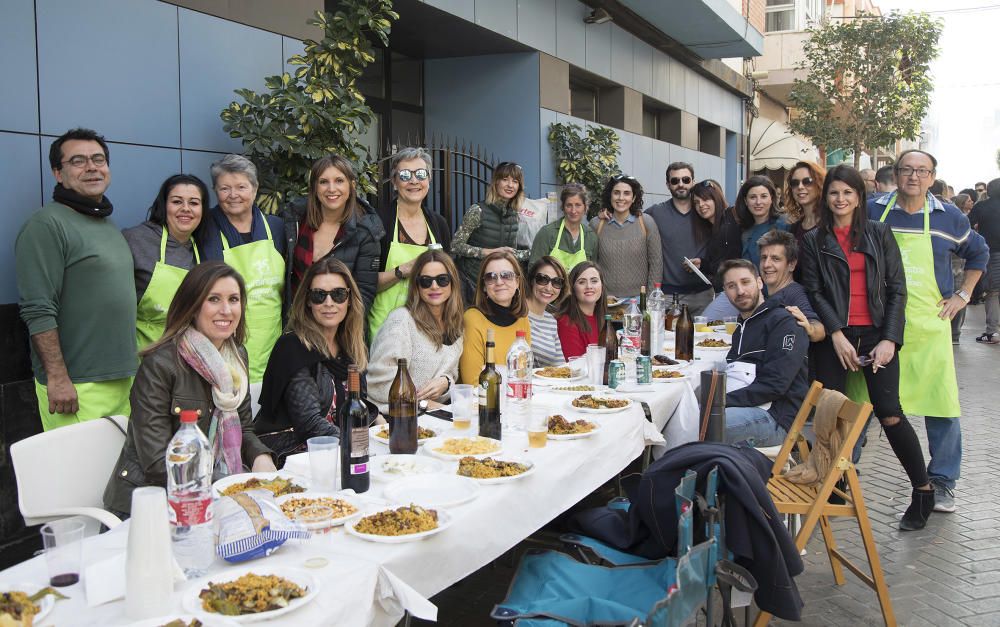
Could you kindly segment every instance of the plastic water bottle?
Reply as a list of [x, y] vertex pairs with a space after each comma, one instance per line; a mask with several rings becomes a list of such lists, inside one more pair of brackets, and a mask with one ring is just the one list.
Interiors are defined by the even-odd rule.
[[662, 353], [664, 348], [665, 334], [665, 318], [667, 307], [666, 297], [661, 288], [661, 283], [654, 283], [654, 289], [647, 298], [647, 306], [650, 318], [650, 356]]
[[505, 424], [514, 429], [527, 428], [527, 422], [531, 412], [533, 367], [533, 355], [524, 331], [517, 331], [515, 340], [512, 344], [507, 354], [506, 401], [503, 411]]
[[166, 455], [168, 513], [170, 525], [173, 555], [189, 579], [205, 575], [213, 560], [215, 553], [212, 514], [212, 492], [213, 454], [207, 438], [197, 425], [198, 415], [196, 411], [186, 410], [180, 413], [181, 426], [168, 445]]
[[635, 299], [631, 299], [623, 319], [622, 341], [620, 347], [620, 355], [625, 365], [626, 381], [633, 383], [637, 383], [637, 360], [641, 350], [642, 314]]

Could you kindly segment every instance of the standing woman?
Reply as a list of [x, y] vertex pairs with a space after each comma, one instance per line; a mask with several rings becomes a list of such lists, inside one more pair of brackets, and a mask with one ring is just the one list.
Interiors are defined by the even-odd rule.
[[448, 224], [440, 214], [428, 212], [423, 204], [428, 194], [432, 171], [432, 158], [424, 148], [402, 148], [391, 159], [391, 179], [397, 195], [388, 208], [377, 211], [383, 226], [384, 234], [381, 241], [377, 292], [368, 317], [370, 337], [375, 338], [379, 329], [391, 311], [406, 304], [415, 259], [434, 244], [448, 251], [451, 245], [451, 233]]
[[240, 155], [230, 154], [211, 165], [211, 180], [220, 204], [210, 210], [209, 219], [204, 221], [198, 243], [203, 259], [222, 260], [239, 272], [248, 286], [244, 312], [247, 328], [246, 349], [249, 356], [250, 382], [255, 383], [261, 381], [270, 352], [281, 332], [283, 293], [285, 285], [285, 230], [281, 219], [276, 216], [266, 215], [254, 204], [258, 189], [257, 169], [251, 161]]
[[[819, 227], [806, 235], [803, 258], [805, 287], [829, 335], [827, 339], [817, 345], [816, 377], [825, 387], [844, 392], [848, 371], [862, 370], [874, 409], [889, 442], [913, 486], [912, 499], [898, 526], [903, 531], [922, 529], [934, 505], [934, 490], [930, 483], [919, 442], [901, 407], [899, 396], [900, 367], [897, 352], [903, 343], [906, 284], [900, 250], [890, 228], [883, 223], [867, 220], [865, 183], [856, 169], [841, 164], [828, 173], [823, 189]], [[871, 357], [871, 364], [862, 367], [859, 356]]]
[[532, 341], [531, 346], [535, 364], [539, 367], [556, 366], [565, 362], [559, 335], [557, 321], [553, 313], [561, 302], [567, 280], [566, 271], [555, 257], [544, 255], [534, 262], [528, 272], [528, 285], [526, 297]]
[[610, 219], [595, 218], [590, 222], [598, 237], [598, 255], [605, 278], [604, 293], [619, 298], [638, 297], [642, 284], [651, 290], [654, 283], [662, 281], [662, 253], [659, 230], [652, 218], [643, 213], [643, 186], [633, 177], [621, 174], [609, 179], [602, 194], [603, 207], [611, 209]]
[[484, 258], [476, 283], [474, 304], [464, 313], [464, 324], [463, 349], [460, 361], [460, 378], [462, 383], [477, 384], [479, 375], [485, 363], [486, 328], [493, 328], [495, 332], [495, 354], [500, 363], [504, 361], [507, 353], [516, 336], [517, 331], [524, 331], [530, 344], [531, 335], [527, 312], [525, 283], [519, 262], [512, 253], [505, 251], [495, 251]]
[[290, 302], [307, 270], [312, 264], [327, 258], [336, 258], [344, 263], [357, 283], [365, 313], [369, 310], [376, 293], [378, 260], [380, 249], [379, 241], [385, 233], [381, 223], [373, 209], [357, 195], [358, 178], [351, 163], [341, 155], [329, 155], [316, 160], [310, 171], [308, 197], [304, 204], [300, 201], [291, 204], [284, 214], [287, 249], [286, 259], [289, 269], [285, 301]]
[[534, 264], [544, 256], [550, 256], [558, 260], [567, 273], [576, 265], [584, 261], [597, 261], [597, 235], [585, 221], [589, 199], [587, 189], [580, 184], [570, 183], [563, 188], [560, 197], [561, 205], [564, 215], [562, 219], [544, 226], [537, 234], [533, 243], [530, 256], [530, 264]]
[[787, 223], [779, 215], [776, 202], [777, 195], [774, 185], [766, 176], [753, 176], [748, 178], [740, 188], [735, 208], [742, 232], [742, 257], [759, 267], [760, 254], [757, 242], [763, 234], [773, 229], [788, 230]]
[[185, 174], [176, 174], [165, 180], [148, 212], [147, 220], [136, 226], [122, 231], [132, 253], [137, 302], [137, 345], [140, 350], [159, 339], [163, 333], [167, 311], [177, 289], [190, 269], [201, 261], [194, 235], [201, 223], [204, 209], [208, 201], [208, 189], [204, 182], [196, 176]]
[[140, 486], [167, 486], [165, 457], [168, 444], [179, 427], [181, 410], [196, 410], [199, 414], [198, 427], [209, 436], [214, 458], [213, 479], [244, 472], [244, 467], [258, 473], [276, 470], [271, 452], [255, 435], [251, 413], [246, 352], [242, 345], [247, 332], [246, 321], [242, 313], [246, 295], [243, 279], [234, 269], [219, 261], [209, 261], [196, 266], [184, 277], [168, 310], [165, 329], [161, 339], [145, 348], [130, 394], [130, 418], [124, 445], [104, 493], [104, 504], [109, 510], [126, 514], [130, 512], [132, 490]]
[[577, 265], [570, 274], [570, 290], [562, 308], [558, 320], [558, 330], [565, 360], [584, 355], [589, 344], [598, 344], [600, 332], [604, 326], [607, 303], [603, 287], [603, 278], [600, 268], [592, 262], [585, 262]]
[[474, 289], [485, 259], [494, 252], [506, 252], [513, 256], [518, 263], [526, 262], [530, 251], [515, 249], [519, 222], [519, 210], [524, 198], [523, 170], [519, 164], [503, 161], [494, 168], [491, 182], [484, 202], [470, 206], [451, 244], [451, 251], [461, 275], [463, 284], [463, 294], [468, 302], [474, 302], [477, 296]]
[[[790, 231], [795, 237], [800, 248], [806, 234], [816, 228], [819, 224], [819, 206], [826, 173], [826, 170], [817, 164], [809, 161], [798, 161], [788, 173], [784, 193], [784, 208], [786, 220], [790, 227]], [[800, 271], [796, 273], [796, 278], [800, 278]]]
[[695, 185], [691, 190], [691, 194], [696, 212], [694, 223], [694, 232], [700, 243], [707, 240], [706, 258], [701, 260], [700, 269], [713, 283], [716, 294], [722, 292], [721, 279], [714, 277], [720, 263], [729, 259], [740, 258], [742, 252], [741, 231], [734, 207], [729, 207], [725, 198], [720, 189], [709, 179]]
[[441, 250], [427, 250], [412, 262], [413, 278], [408, 285], [405, 305], [390, 312], [372, 345], [372, 357], [368, 374], [369, 396], [382, 412], [387, 412], [391, 385], [396, 375], [398, 359], [407, 359], [409, 373], [417, 392], [417, 401], [427, 400], [429, 405], [436, 406], [446, 400], [451, 387], [458, 377], [459, 361], [463, 350], [464, 307], [458, 281], [458, 271], [448, 254]]

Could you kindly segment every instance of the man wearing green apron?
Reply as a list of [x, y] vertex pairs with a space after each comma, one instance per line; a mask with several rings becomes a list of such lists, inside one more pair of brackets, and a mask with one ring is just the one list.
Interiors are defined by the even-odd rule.
[[561, 204], [564, 214], [564, 218], [543, 227], [538, 232], [532, 245], [528, 266], [532, 266], [537, 260], [546, 255], [552, 256], [562, 264], [568, 275], [579, 262], [588, 261], [597, 262], [598, 240], [597, 235], [585, 220], [587, 209], [587, 189], [577, 184], [568, 184], [561, 193]]
[[[906, 322], [903, 345], [899, 352], [900, 368], [900, 401], [906, 414], [924, 415], [930, 454], [928, 474], [935, 487], [935, 511], [952, 512], [956, 510], [953, 491], [959, 477], [962, 452], [959, 397], [951, 338], [950, 320], [967, 305], [972, 290], [986, 266], [989, 253], [983, 237], [971, 230], [968, 220], [956, 206], [942, 203], [928, 193], [936, 172], [936, 159], [928, 153], [916, 149], [901, 153], [894, 166], [898, 188], [897, 193], [869, 200], [869, 218], [889, 224], [900, 247], [907, 282]], [[951, 270], [951, 253], [966, 260], [966, 273], [962, 286], [956, 291]]]

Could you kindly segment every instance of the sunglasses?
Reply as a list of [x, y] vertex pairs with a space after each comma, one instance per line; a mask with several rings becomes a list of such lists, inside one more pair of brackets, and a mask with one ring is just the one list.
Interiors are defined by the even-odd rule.
[[558, 289], [562, 289], [565, 283], [564, 279], [559, 277], [553, 277], [540, 273], [536, 273], [533, 278], [534, 283], [541, 286], [547, 285], [551, 283], [552, 286]]
[[672, 177], [668, 180], [670, 185], [676, 185], [680, 183], [686, 184], [690, 184], [692, 182], [692, 178], [689, 176], [684, 176], [682, 177]]
[[324, 304], [328, 296], [337, 304], [343, 304], [348, 300], [350, 293], [349, 288], [335, 288], [329, 291], [315, 288], [309, 289], [309, 301], [314, 305], [319, 305]]
[[432, 284], [436, 283], [438, 287], [446, 287], [450, 285], [451, 279], [448, 274], [441, 274], [436, 276], [422, 275], [418, 276], [417, 281], [420, 288], [424, 289], [428, 289], [432, 287]]
[[800, 184], [805, 187], [809, 187], [813, 185], [815, 181], [812, 177], [806, 177], [799, 179], [793, 178], [789, 180], [789, 184], [791, 188], [795, 188], [800, 186]]
[[484, 274], [485, 283], [490, 284], [495, 284], [501, 281], [508, 282], [514, 281], [516, 278], [516, 274], [512, 271], [504, 271], [500, 272], [488, 272]]
[[423, 168], [420, 168], [415, 170], [405, 169], [400, 170], [397, 172], [397, 176], [401, 182], [408, 182], [414, 178], [419, 181], [426, 181], [429, 177], [429, 173], [427, 169]]
[[622, 173], [611, 177], [611, 181], [618, 182], [623, 180], [636, 181], [636, 179], [632, 176]]
[[497, 170], [504, 167], [511, 167], [517, 170], [522, 170], [522, 166], [516, 163], [512, 162], [505, 161], [497, 164], [494, 169]]

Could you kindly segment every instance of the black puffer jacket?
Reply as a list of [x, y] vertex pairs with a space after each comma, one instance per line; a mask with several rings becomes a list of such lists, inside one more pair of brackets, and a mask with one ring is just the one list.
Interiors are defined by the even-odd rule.
[[[370, 308], [376, 293], [380, 259], [381, 241], [385, 233], [381, 220], [368, 202], [358, 195], [358, 200], [364, 214], [359, 218], [352, 217], [342, 226], [346, 231], [344, 238], [340, 240], [328, 254], [345, 263], [349, 269], [360, 290], [366, 313]], [[305, 219], [307, 204], [306, 199], [297, 199], [288, 205], [281, 215], [285, 225], [286, 249], [286, 264], [285, 299], [286, 309], [294, 295], [292, 290], [294, 254], [300, 225]]]
[[[893, 341], [898, 347], [902, 346], [905, 321], [906, 284], [900, 251], [889, 225], [868, 220], [857, 251], [865, 255], [868, 303], [873, 326], [881, 330], [881, 338]], [[808, 233], [804, 239], [802, 255], [802, 282], [816, 311], [829, 334], [846, 327], [848, 320], [850, 289], [850, 271], [846, 256], [835, 235], [820, 227]]]

